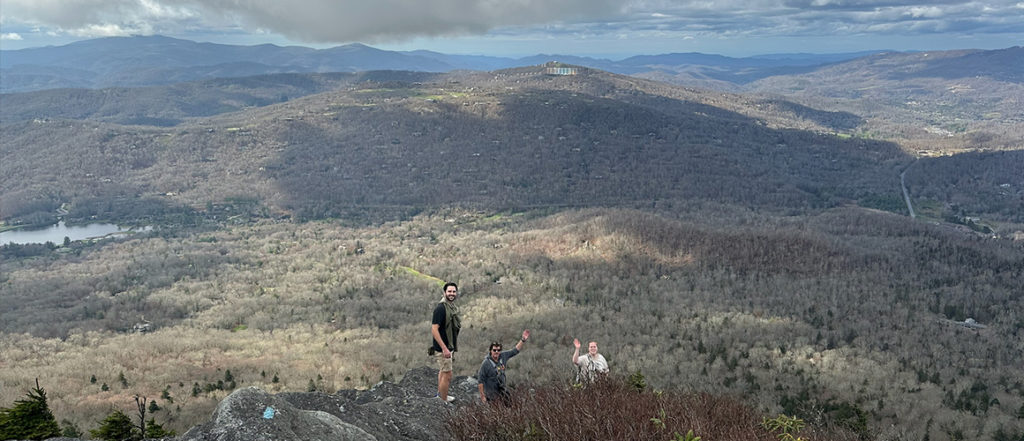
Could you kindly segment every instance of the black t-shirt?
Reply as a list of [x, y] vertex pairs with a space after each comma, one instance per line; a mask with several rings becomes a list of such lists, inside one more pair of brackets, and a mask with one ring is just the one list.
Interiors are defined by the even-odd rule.
[[[457, 351], [457, 340], [459, 329], [453, 329], [451, 342], [448, 341], [447, 332], [446, 313], [446, 309], [443, 302], [439, 302], [433, 312], [432, 321], [432, 325], [435, 324], [439, 325], [439, 333], [442, 340], [448, 346], [449, 350], [453, 352]], [[433, 337], [431, 337], [432, 342], [432, 346], [435, 352], [442, 352], [442, 349]]]

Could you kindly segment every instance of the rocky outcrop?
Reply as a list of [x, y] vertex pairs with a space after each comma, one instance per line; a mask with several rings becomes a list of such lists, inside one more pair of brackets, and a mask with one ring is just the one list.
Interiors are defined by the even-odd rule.
[[[219, 404], [210, 421], [193, 428], [178, 438], [166, 438], [160, 441], [373, 441], [396, 440], [437, 441], [446, 439], [445, 418], [461, 406], [478, 405], [476, 378], [462, 376], [453, 378], [450, 393], [457, 398], [452, 405], [436, 398], [437, 369], [422, 367], [408, 371], [399, 383], [381, 382], [367, 390], [342, 390], [332, 394], [317, 392], [271, 394], [257, 387], [249, 387], [235, 390]], [[53, 438], [47, 441], [82, 441], [76, 438]]]
[[437, 369], [423, 367], [409, 371], [399, 383], [382, 382], [367, 390], [343, 390], [333, 394], [316, 392], [271, 394], [255, 387], [236, 390], [221, 402], [209, 422], [195, 427], [173, 441], [334, 441], [417, 440], [430, 441], [446, 439], [444, 425], [445, 417], [459, 407], [476, 403], [476, 380], [471, 377], [454, 377], [451, 394], [456, 397], [455, 405], [449, 405], [436, 397]]

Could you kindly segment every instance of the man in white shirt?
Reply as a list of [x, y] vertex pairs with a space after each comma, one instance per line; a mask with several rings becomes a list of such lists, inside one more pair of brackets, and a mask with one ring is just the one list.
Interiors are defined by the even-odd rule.
[[579, 375], [576, 381], [581, 381], [585, 379], [591, 382], [595, 380], [599, 374], [603, 375], [608, 373], [609, 369], [607, 361], [602, 355], [598, 353], [598, 347], [596, 342], [591, 341], [588, 346], [588, 352], [583, 355], [579, 355], [581, 344], [578, 339], [574, 339], [573, 343], [575, 348], [572, 358], [573, 362], [579, 369]]

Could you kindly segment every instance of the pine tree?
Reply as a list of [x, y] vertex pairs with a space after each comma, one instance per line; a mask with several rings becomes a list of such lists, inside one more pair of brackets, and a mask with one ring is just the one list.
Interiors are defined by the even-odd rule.
[[162, 426], [155, 422], [155, 419], [151, 418], [146, 424], [145, 438], [150, 438], [154, 439], [168, 437], [176, 435], [174, 431], [165, 430]]
[[136, 438], [136, 429], [128, 416], [119, 410], [115, 410], [103, 420], [98, 428], [90, 431], [90, 435], [94, 438], [106, 441], [128, 441]]
[[48, 407], [45, 391], [39, 386], [37, 380], [35, 388], [29, 392], [27, 398], [15, 401], [14, 406], [10, 408], [0, 408], [0, 439], [7, 440], [15, 439], [26, 440], [40, 440], [61, 436], [61, 431], [55, 418]]

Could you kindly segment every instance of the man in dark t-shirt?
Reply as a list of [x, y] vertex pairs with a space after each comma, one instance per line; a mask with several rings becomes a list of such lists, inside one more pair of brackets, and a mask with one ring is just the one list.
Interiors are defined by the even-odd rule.
[[524, 343], [529, 339], [530, 331], [524, 330], [521, 338], [513, 350], [503, 351], [500, 343], [495, 342], [490, 344], [488, 353], [482, 363], [477, 375], [479, 393], [481, 401], [496, 403], [502, 401], [507, 393], [505, 372], [508, 360], [519, 353], [523, 348]]
[[431, 327], [432, 341], [431, 353], [436, 357], [439, 369], [438, 376], [438, 397], [449, 402], [453, 401], [454, 397], [448, 395], [453, 369], [453, 354], [457, 349], [457, 339], [461, 326], [461, 322], [458, 309], [454, 302], [458, 295], [458, 286], [452, 282], [448, 282], [443, 287], [443, 298], [433, 310]]

